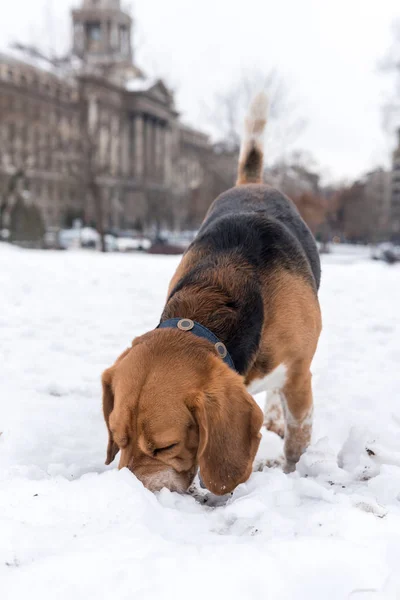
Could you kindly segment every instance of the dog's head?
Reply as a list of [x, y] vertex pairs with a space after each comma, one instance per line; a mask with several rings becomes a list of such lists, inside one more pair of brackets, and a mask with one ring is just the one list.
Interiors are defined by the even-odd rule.
[[245, 388], [242, 378], [228, 367], [214, 352], [211, 343], [179, 330], [165, 329], [151, 332], [135, 340], [130, 348], [123, 353], [112, 367], [103, 373], [103, 411], [109, 434], [106, 464], [110, 464], [121, 449], [119, 468], [128, 467], [152, 492], [163, 488], [183, 492], [190, 486], [199, 466], [204, 483], [211, 492], [220, 495], [228, 493], [250, 476], [254, 458], [258, 448], [263, 417], [262, 412]]

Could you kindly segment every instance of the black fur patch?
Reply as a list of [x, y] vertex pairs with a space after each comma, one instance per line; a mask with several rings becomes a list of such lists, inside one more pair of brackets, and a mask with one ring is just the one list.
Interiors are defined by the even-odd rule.
[[263, 157], [261, 153], [257, 148], [253, 147], [249, 152], [247, 156], [242, 170], [244, 171], [247, 181], [256, 180], [254, 181], [260, 180], [261, 176], [261, 172]]
[[[239, 373], [244, 374], [249, 367], [252, 358], [258, 350], [264, 316], [262, 296], [258, 281], [251, 272], [247, 277], [240, 276], [241, 285], [239, 294], [237, 285], [230, 286], [228, 282], [225, 286], [216, 285], [214, 276], [220, 268], [217, 260], [206, 260], [202, 261], [180, 281], [172, 292], [163, 313], [161, 321], [176, 317], [189, 318], [199, 322], [215, 334], [226, 346]], [[201, 303], [205, 293], [217, 298], [212, 311], [203, 311]], [[186, 307], [188, 298], [194, 300], [190, 302], [193, 312]], [[241, 258], [232, 254], [230, 258], [234, 261]]]
[[[169, 298], [162, 316], [162, 320], [175, 317], [190, 318], [199, 322], [213, 332], [226, 345], [239, 373], [244, 374], [250, 366], [252, 358], [258, 350], [264, 317], [262, 296], [259, 280], [260, 273], [279, 267], [299, 274], [305, 278], [316, 292], [320, 282], [320, 262], [315, 240], [293, 204], [281, 193], [265, 185], [248, 185], [235, 187], [221, 195], [213, 204], [196, 238], [189, 249], [197, 250], [202, 258], [178, 283]], [[236, 265], [239, 280], [233, 281], [220, 276], [225, 264]], [[215, 307], [211, 312], [202, 310], [201, 302], [207, 293], [216, 298]], [[193, 306], [183, 314], [183, 307]]]
[[222, 248], [227, 244], [231, 246], [235, 244], [254, 266], [267, 268], [269, 263], [283, 259], [285, 268], [307, 274], [311, 274], [315, 288], [319, 289], [321, 275], [320, 258], [314, 237], [293, 203], [282, 193], [264, 184], [253, 184], [233, 188], [222, 194], [215, 200], [193, 244], [210, 242], [213, 248]]

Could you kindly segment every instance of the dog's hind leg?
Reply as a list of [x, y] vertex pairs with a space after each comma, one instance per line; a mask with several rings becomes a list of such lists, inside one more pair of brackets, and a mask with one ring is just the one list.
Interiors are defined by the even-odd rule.
[[284, 438], [285, 428], [285, 424], [280, 390], [278, 388], [273, 390], [267, 391], [264, 412], [264, 425], [266, 429], [277, 434], [282, 438]]
[[313, 415], [313, 401], [311, 385], [311, 374], [309, 368], [309, 363], [304, 361], [300, 361], [293, 365], [288, 374], [288, 379], [282, 391], [282, 402], [284, 410], [285, 424], [285, 441], [284, 445], [285, 455], [285, 472], [292, 472], [295, 468], [296, 464], [309, 445], [311, 440]]

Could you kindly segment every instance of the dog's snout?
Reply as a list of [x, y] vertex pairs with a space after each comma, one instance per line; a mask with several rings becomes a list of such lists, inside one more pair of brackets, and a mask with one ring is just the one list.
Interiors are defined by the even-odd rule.
[[184, 474], [176, 472], [173, 468], [165, 468], [167, 469], [160, 470], [153, 473], [145, 473], [140, 470], [132, 471], [144, 485], [148, 489], [153, 492], [157, 492], [164, 488], [180, 493], [186, 492], [193, 479], [192, 475], [188, 473]]

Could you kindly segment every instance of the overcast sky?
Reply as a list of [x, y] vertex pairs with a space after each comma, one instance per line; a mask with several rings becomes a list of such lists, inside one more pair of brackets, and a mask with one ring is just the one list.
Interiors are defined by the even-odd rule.
[[[216, 93], [224, 90], [246, 70], [256, 69], [266, 71], [275, 67], [284, 78], [298, 104], [298, 112], [307, 120], [307, 126], [294, 144], [311, 152], [319, 164], [334, 178], [355, 177], [372, 167], [387, 162], [391, 143], [382, 131], [381, 107], [391, 87], [390, 79], [379, 72], [378, 64], [391, 45], [393, 22], [400, 17], [400, 0], [136, 0], [131, 3], [136, 21], [134, 36], [137, 62], [152, 75], [158, 73], [177, 90], [177, 105], [187, 122], [205, 128], [209, 127], [203, 104], [211, 104]], [[70, 32], [70, 7], [80, 5], [80, 0], [1, 0], [0, 43], [3, 50], [14, 39], [62, 45], [68, 43]]]

